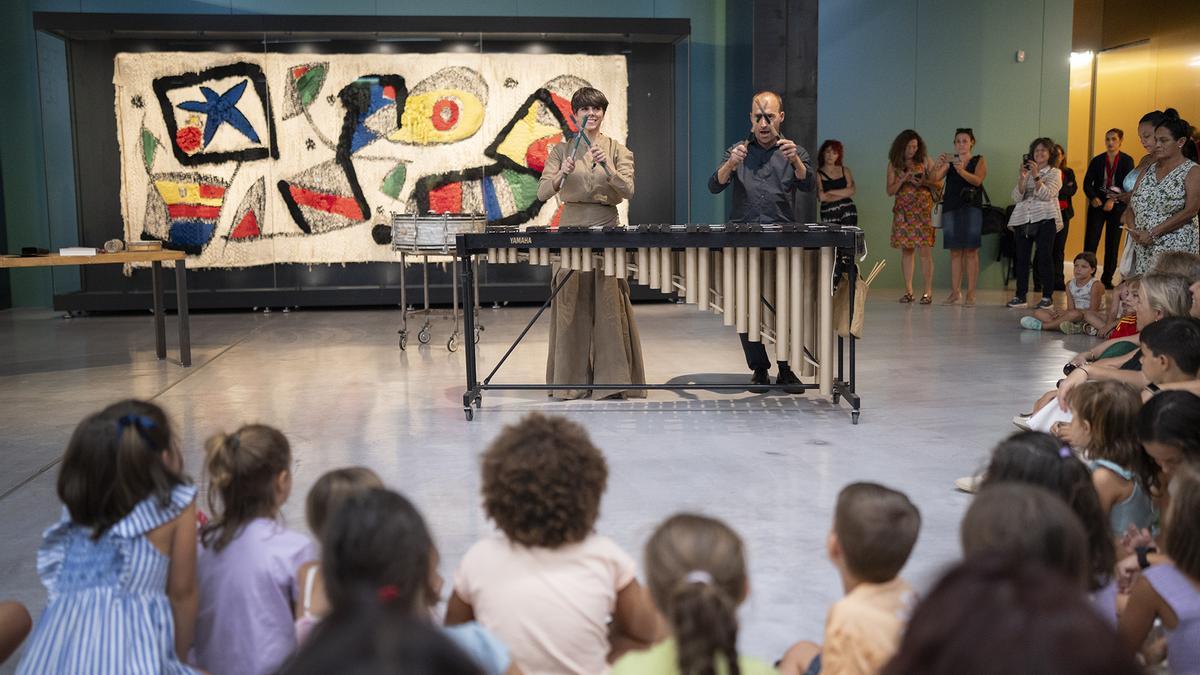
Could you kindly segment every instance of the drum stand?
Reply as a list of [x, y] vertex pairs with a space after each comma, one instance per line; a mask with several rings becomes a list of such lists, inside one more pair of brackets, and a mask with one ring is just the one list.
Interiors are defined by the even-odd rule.
[[[402, 310], [398, 344], [401, 350], [406, 350], [409, 332], [408, 323], [410, 314], [420, 314], [423, 318], [423, 323], [417, 334], [417, 338], [420, 344], [429, 344], [432, 338], [430, 317], [432, 313], [430, 305], [429, 284], [429, 254], [400, 251], [401, 275], [400, 285], [401, 295], [400, 305]], [[421, 258], [422, 274], [423, 309], [418, 311], [409, 305], [406, 280], [407, 258], [410, 255]], [[453, 331], [446, 343], [446, 347], [449, 352], [457, 352], [460, 335], [460, 320], [464, 318], [460, 312], [459, 273], [459, 258], [452, 257], [452, 306], [451, 313], [454, 323]], [[479, 344], [480, 334], [485, 329], [479, 319], [478, 273], [476, 267], [470, 276], [474, 285], [472, 296], [473, 302], [471, 319], [465, 322], [471, 326], [474, 343]], [[470, 259], [467, 264], [477, 266], [475, 259]]]

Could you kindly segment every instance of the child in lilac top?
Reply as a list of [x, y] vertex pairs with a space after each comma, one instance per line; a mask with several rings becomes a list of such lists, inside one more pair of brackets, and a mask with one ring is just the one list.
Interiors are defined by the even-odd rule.
[[1166, 516], [1162, 540], [1163, 549], [1170, 562], [1149, 567], [1134, 584], [1129, 600], [1119, 622], [1119, 632], [1122, 640], [1129, 649], [1140, 650], [1156, 618], [1161, 620], [1166, 632], [1167, 662], [1172, 675], [1200, 675], [1200, 518], [1195, 517], [1200, 511], [1200, 468], [1185, 464], [1177, 468], [1169, 485], [1170, 503]]
[[315, 547], [306, 535], [286, 529], [279, 521], [279, 511], [291, 491], [290, 448], [284, 435], [271, 427], [250, 424], [229, 435], [217, 434], [206, 443], [206, 469], [213, 520], [202, 528], [197, 563], [197, 578], [200, 597], [193, 654], [194, 664], [216, 675], [264, 675], [275, 672], [297, 647], [293, 609], [299, 595], [295, 574], [302, 564], [317, 558]]

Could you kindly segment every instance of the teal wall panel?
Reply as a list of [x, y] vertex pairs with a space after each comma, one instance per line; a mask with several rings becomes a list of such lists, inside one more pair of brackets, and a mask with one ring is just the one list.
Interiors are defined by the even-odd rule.
[[105, 13], [184, 13], [207, 14], [228, 14], [230, 10], [230, 0], [80, 0], [80, 11], [86, 13], [96, 12]]
[[[38, 70], [41, 83], [40, 93], [44, 166], [47, 201], [48, 233], [51, 249], [80, 245], [101, 246], [103, 242], [80, 242], [77, 214], [76, 189], [74, 170], [74, 153], [71, 130], [71, 118], [66, 43], [57, 37], [39, 33], [36, 37], [38, 52]], [[51, 268], [55, 294], [80, 290], [80, 271], [77, 266]]]
[[[6, 82], [6, 92], [0, 101], [0, 162], [2, 160], [8, 241], [8, 250], [18, 252], [22, 246], [49, 246], [41, 130], [38, 114], [38, 93], [34, 34], [32, 28], [29, 0], [8, 0], [0, 3], [0, 81]], [[52, 298], [51, 274], [47, 269], [13, 270], [10, 276], [13, 306], [49, 306]]]
[[[904, 128], [914, 128], [923, 136], [932, 155], [950, 150], [956, 127], [973, 127], [978, 141], [977, 151], [987, 158], [990, 172], [985, 184], [995, 203], [1007, 205], [1017, 165], [1029, 142], [1038, 135], [1066, 138], [1069, 60], [1073, 8], [1071, 0], [1007, 0], [1001, 4], [984, 0], [849, 0], [821, 4], [818, 119], [821, 139], [836, 137], [846, 143], [846, 161], [856, 175], [860, 224], [867, 230], [871, 259], [888, 258], [889, 267], [876, 286], [902, 287], [899, 253], [889, 247], [892, 199], [885, 195], [886, 155], [893, 137]], [[981, 255], [981, 286], [1000, 288], [1003, 269], [995, 260], [996, 237], [987, 237]], [[949, 281], [949, 256], [941, 249], [940, 235], [935, 252], [935, 287], [945, 288]], [[1018, 49], [1026, 52], [1023, 63], [1015, 61]]]

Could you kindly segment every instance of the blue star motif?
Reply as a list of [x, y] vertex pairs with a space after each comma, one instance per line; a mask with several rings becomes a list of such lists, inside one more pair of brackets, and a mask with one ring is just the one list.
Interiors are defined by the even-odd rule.
[[212, 89], [202, 86], [200, 90], [206, 101], [188, 101], [178, 104], [178, 108], [191, 112], [201, 113], [207, 116], [203, 138], [203, 146], [206, 148], [222, 124], [228, 123], [254, 143], [261, 143], [259, 138], [247, 117], [236, 107], [249, 81], [244, 80], [218, 96]]

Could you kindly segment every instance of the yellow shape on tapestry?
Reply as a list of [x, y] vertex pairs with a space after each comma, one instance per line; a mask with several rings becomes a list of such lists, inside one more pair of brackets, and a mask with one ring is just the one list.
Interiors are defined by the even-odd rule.
[[157, 180], [153, 183], [167, 205], [184, 204], [212, 206], [221, 206], [223, 202], [223, 195], [213, 196], [208, 185], [202, 194], [200, 184], [195, 182], [188, 182], [164, 180]]
[[528, 166], [526, 156], [530, 145], [539, 139], [561, 133], [562, 129], [558, 127], [538, 123], [538, 114], [543, 105], [542, 101], [535, 101], [529, 107], [526, 114], [515, 124], [497, 148], [497, 153], [508, 157], [521, 166]]
[[456, 142], [470, 137], [481, 127], [484, 116], [484, 106], [474, 93], [456, 89], [444, 89], [426, 93], [410, 95], [406, 98], [405, 108], [401, 116], [401, 127], [389, 135], [388, 140], [394, 142], [426, 145]]

